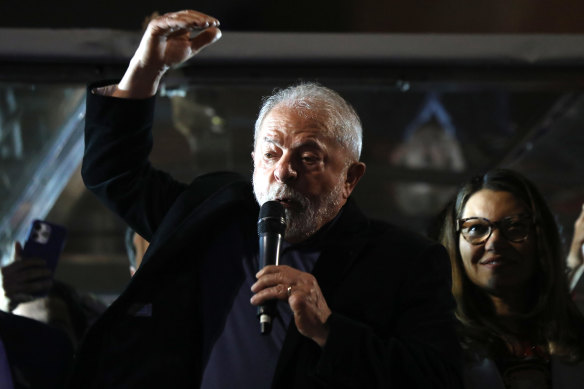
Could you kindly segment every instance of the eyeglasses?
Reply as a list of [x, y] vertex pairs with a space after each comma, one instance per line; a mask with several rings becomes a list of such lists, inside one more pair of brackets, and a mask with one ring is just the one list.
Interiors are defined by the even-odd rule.
[[509, 241], [517, 243], [523, 242], [527, 239], [530, 229], [534, 222], [529, 214], [520, 214], [507, 217], [495, 222], [492, 222], [486, 218], [476, 217], [465, 218], [457, 220], [457, 232], [461, 234], [465, 240], [474, 245], [480, 245], [487, 241], [495, 228], [499, 228], [503, 236]]

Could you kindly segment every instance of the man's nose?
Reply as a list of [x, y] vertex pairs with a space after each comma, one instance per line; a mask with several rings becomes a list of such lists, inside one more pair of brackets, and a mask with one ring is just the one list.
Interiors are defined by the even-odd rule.
[[277, 181], [284, 183], [289, 182], [297, 177], [297, 172], [293, 166], [292, 159], [288, 156], [282, 156], [278, 162], [276, 166], [274, 171], [274, 175]]

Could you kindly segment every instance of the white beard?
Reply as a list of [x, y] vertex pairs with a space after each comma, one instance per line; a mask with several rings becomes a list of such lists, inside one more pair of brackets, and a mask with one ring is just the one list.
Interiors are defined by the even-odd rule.
[[308, 238], [318, 231], [318, 229], [331, 220], [336, 216], [340, 208], [341, 194], [344, 182], [342, 174], [339, 181], [331, 191], [317, 200], [312, 200], [289, 186], [285, 184], [275, 183], [269, 187], [266, 192], [261, 192], [255, 179], [253, 179], [254, 194], [260, 206], [267, 201], [274, 200], [278, 198], [287, 198], [295, 201], [297, 206], [289, 208], [285, 208], [287, 227], [286, 225], [285, 239], [290, 241], [299, 242]]

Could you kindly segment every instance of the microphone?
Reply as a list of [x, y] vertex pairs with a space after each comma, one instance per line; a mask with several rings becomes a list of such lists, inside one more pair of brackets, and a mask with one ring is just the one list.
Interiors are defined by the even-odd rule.
[[[268, 265], [279, 265], [280, 249], [286, 226], [285, 212], [283, 206], [277, 201], [268, 201], [261, 205], [258, 222], [259, 250], [259, 270]], [[270, 333], [273, 319], [275, 315], [276, 308], [275, 307], [276, 301], [269, 301], [257, 307], [257, 315], [259, 319], [261, 334], [265, 335]]]

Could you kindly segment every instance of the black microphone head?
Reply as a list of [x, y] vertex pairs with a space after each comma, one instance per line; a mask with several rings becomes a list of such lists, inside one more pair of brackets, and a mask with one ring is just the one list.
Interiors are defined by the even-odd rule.
[[283, 236], [286, 228], [285, 210], [279, 201], [267, 201], [261, 206], [259, 214], [258, 225], [258, 234], [265, 233], [277, 233]]

